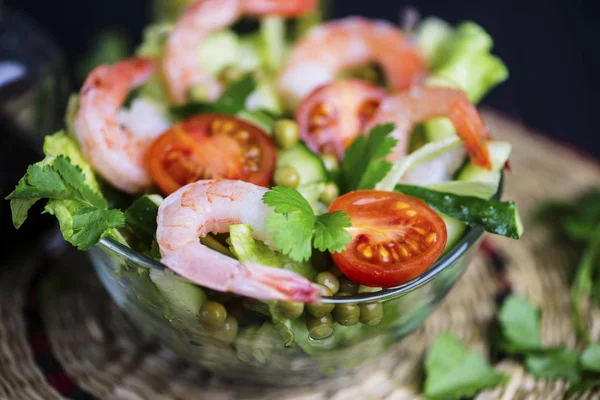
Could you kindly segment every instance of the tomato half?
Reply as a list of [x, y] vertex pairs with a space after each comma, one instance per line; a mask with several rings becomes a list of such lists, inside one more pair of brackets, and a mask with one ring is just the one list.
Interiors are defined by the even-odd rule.
[[196, 116], [181, 122], [164, 133], [153, 142], [147, 154], [147, 164], [153, 179], [166, 196], [185, 185], [203, 179], [221, 178], [242, 180], [263, 186], [268, 185], [273, 175], [276, 158], [275, 146], [263, 130], [252, 124], [231, 116], [216, 114], [205, 114]]
[[244, 0], [245, 13], [259, 16], [270, 15], [276, 15], [290, 17], [302, 15], [315, 10], [318, 4], [318, 0]]
[[377, 287], [394, 287], [417, 277], [436, 261], [445, 247], [447, 236], [445, 223], [438, 214], [422, 201], [399, 193], [373, 190], [351, 192], [336, 199], [330, 206], [329, 211], [343, 210], [347, 212], [352, 221], [352, 226], [346, 230], [352, 235], [352, 240], [344, 252], [331, 254], [334, 262], [347, 277], [360, 284]]
[[351, 144], [358, 135], [363, 133], [368, 123], [374, 115], [385, 95], [384, 89], [362, 80], [350, 79], [327, 84], [316, 89], [304, 99], [299, 108], [296, 117], [300, 130], [301, 137], [313, 151], [322, 154], [334, 154], [341, 160], [345, 149]]

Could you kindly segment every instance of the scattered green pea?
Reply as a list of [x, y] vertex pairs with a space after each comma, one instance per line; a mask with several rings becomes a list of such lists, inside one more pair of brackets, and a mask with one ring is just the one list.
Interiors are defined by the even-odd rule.
[[344, 276], [340, 278], [340, 291], [348, 293], [352, 295], [357, 294], [359, 286], [359, 284], [355, 282]]
[[[356, 303], [343, 303], [341, 304], [337, 304], [333, 310], [332, 315], [335, 321], [341, 325], [346, 326], [350, 326], [354, 325], [359, 321], [360, 315], [360, 309]], [[352, 294], [343, 292], [340, 292], [336, 295], [339, 297], [344, 297], [349, 296]]]
[[365, 293], [374, 293], [382, 290], [382, 288], [380, 287], [372, 287], [361, 285], [360, 285], [358, 289], [358, 293], [360, 294]]
[[276, 169], [274, 177], [274, 181], [276, 185], [289, 187], [296, 188], [299, 184], [300, 177], [296, 169], [290, 166], [281, 166]]
[[227, 317], [227, 312], [224, 306], [220, 303], [212, 301], [208, 301], [202, 308], [199, 315], [201, 323], [208, 329], [213, 330], [221, 329], [224, 325]]
[[219, 81], [226, 84], [230, 84], [241, 79], [243, 75], [243, 71], [235, 66], [231, 65], [225, 67], [219, 72], [218, 77]]
[[332, 294], [336, 294], [339, 290], [340, 284], [339, 279], [333, 273], [329, 272], [320, 272], [316, 277], [316, 283], [317, 283], [326, 287], [329, 288]]
[[331, 173], [336, 172], [339, 170], [339, 163], [337, 157], [333, 154], [323, 154], [321, 158], [326, 170]]
[[338, 187], [334, 182], [330, 182], [324, 185], [324, 187], [320, 197], [320, 200], [327, 204], [329, 204], [333, 202], [337, 197], [339, 197], [340, 192]]
[[294, 146], [298, 142], [299, 138], [299, 128], [296, 122], [292, 120], [286, 119], [281, 119], [276, 122], [273, 127], [274, 135], [275, 140], [279, 147], [284, 149], [288, 149]]
[[212, 332], [211, 336], [225, 343], [229, 344], [233, 343], [236, 338], [238, 331], [238, 323], [235, 317], [228, 315], [226, 318], [224, 323], [222, 327]]
[[383, 317], [383, 305], [377, 301], [372, 303], [359, 304], [360, 316], [360, 322], [367, 325], [376, 325], [380, 323]]
[[303, 313], [304, 309], [304, 303], [298, 302], [279, 302], [277, 308], [278, 310], [285, 318], [293, 320], [298, 318]]
[[188, 91], [188, 96], [190, 100], [200, 102], [208, 101], [209, 97], [209, 90], [207, 86], [202, 84], [196, 84], [192, 86], [191, 86], [189, 90]]
[[309, 332], [310, 337], [317, 340], [326, 338], [330, 336], [334, 333], [333, 320], [331, 315], [328, 314], [321, 317], [316, 317], [308, 315], [306, 319], [306, 325]]
[[[313, 304], [307, 304], [306, 307], [308, 313], [315, 317], [319, 318], [324, 316], [330, 313], [333, 309], [335, 305], [333, 304], [315, 303]], [[327, 287], [322, 285], [318, 285], [320, 290], [320, 294], [323, 296], [332, 296], [332, 291]]]

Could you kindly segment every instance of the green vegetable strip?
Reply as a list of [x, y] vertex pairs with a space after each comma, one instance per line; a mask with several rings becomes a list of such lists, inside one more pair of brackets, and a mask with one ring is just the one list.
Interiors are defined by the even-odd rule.
[[416, 151], [402, 158], [396, 162], [385, 176], [374, 188], [378, 190], [382, 190], [391, 191], [404, 175], [408, 171], [436, 158], [441, 155], [461, 145], [463, 141], [457, 137], [451, 137], [446, 139], [430, 143], [422, 147]]
[[516, 206], [513, 202], [502, 202], [494, 200], [485, 200], [480, 198], [469, 196], [461, 196], [449, 193], [439, 192], [416, 186], [400, 184], [396, 186], [395, 190], [401, 193], [418, 198], [424, 201], [435, 210], [462, 221], [471, 226], [476, 227], [480, 227], [489, 232], [518, 240], [522, 233], [522, 227]]

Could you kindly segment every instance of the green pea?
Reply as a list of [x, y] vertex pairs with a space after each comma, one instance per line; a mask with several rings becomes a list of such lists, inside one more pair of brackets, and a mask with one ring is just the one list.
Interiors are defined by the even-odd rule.
[[333, 326], [333, 321], [332, 316], [328, 314], [321, 317], [316, 317], [308, 315], [306, 319], [306, 325], [309, 332], [310, 337], [317, 340], [324, 339], [330, 336], [335, 332]]
[[276, 122], [273, 127], [274, 135], [275, 140], [279, 147], [284, 149], [288, 149], [294, 146], [298, 142], [299, 138], [299, 128], [296, 122], [292, 120], [286, 119], [281, 119]]
[[324, 187], [320, 197], [320, 200], [327, 204], [328, 204], [332, 203], [335, 199], [339, 197], [340, 192], [338, 187], [334, 182], [330, 182], [324, 185]]
[[296, 319], [302, 315], [304, 308], [304, 303], [298, 302], [279, 302], [277, 308], [280, 313], [286, 318], [292, 320]]
[[[345, 303], [341, 304], [337, 304], [333, 310], [332, 315], [336, 322], [344, 326], [350, 326], [354, 325], [359, 321], [360, 315], [360, 309], [356, 303]], [[340, 297], [350, 296], [352, 294], [341, 292], [336, 295]]]
[[299, 184], [300, 177], [296, 169], [290, 166], [281, 166], [276, 169], [274, 177], [274, 181], [276, 185], [289, 187], [296, 188]]
[[359, 286], [357, 283], [344, 276], [340, 278], [340, 291], [348, 293], [352, 295], [357, 294]]
[[360, 285], [358, 289], [358, 293], [360, 294], [363, 293], [374, 293], [382, 290], [382, 288], [380, 287], [372, 287], [361, 285]]
[[236, 338], [238, 331], [238, 323], [235, 317], [227, 315], [224, 323], [222, 327], [212, 332], [211, 336], [225, 343], [229, 344], [233, 343]]
[[243, 71], [233, 65], [229, 65], [224, 68], [219, 72], [218, 77], [219, 81], [226, 84], [230, 84], [241, 79], [243, 75]]
[[360, 316], [360, 322], [367, 325], [376, 325], [380, 323], [383, 317], [383, 305], [378, 302], [359, 304]]
[[227, 312], [224, 306], [218, 302], [210, 301], [205, 304], [202, 308], [200, 312], [200, 321], [207, 329], [214, 330], [222, 328], [224, 326], [227, 316]]
[[333, 154], [324, 154], [321, 158], [326, 170], [331, 173], [336, 172], [339, 170], [339, 163], [337, 157]]
[[188, 91], [188, 96], [190, 100], [200, 102], [204, 102], [209, 100], [209, 90], [207, 86], [202, 84], [194, 84]]
[[[319, 318], [324, 316], [330, 313], [333, 309], [335, 305], [333, 304], [315, 303], [313, 304], [307, 304], [306, 306], [308, 313], [315, 317]], [[318, 285], [322, 296], [332, 296], [331, 290], [327, 287], [322, 285]]]
[[326, 287], [329, 288], [332, 294], [336, 294], [339, 290], [340, 283], [338, 278], [333, 273], [329, 272], [322, 272], [317, 275], [316, 279], [316, 283], [317, 283]]

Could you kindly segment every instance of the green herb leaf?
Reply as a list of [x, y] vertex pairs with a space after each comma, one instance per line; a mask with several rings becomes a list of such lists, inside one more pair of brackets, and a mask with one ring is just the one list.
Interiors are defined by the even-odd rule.
[[247, 97], [257, 88], [257, 83], [252, 74], [248, 74], [239, 80], [233, 83], [228, 87], [224, 91], [216, 101], [211, 103], [205, 102], [193, 102], [177, 107], [171, 108], [171, 113], [179, 120], [183, 120], [198, 114], [207, 113], [219, 113], [231, 115], [237, 114], [245, 110], [245, 104]]
[[266, 219], [267, 230], [275, 234], [274, 241], [284, 254], [288, 255], [292, 260], [300, 262], [308, 260], [312, 253], [312, 241], [314, 233], [316, 247], [322, 250], [339, 251], [350, 241], [350, 236], [344, 228], [350, 226], [350, 221], [345, 213], [339, 212], [323, 214], [318, 217], [314, 215], [312, 208], [306, 199], [296, 190], [291, 188], [277, 186], [263, 196], [263, 202], [275, 209]]
[[340, 211], [336, 211], [318, 216], [315, 225], [315, 230], [314, 247], [321, 251], [328, 251], [332, 253], [340, 252], [346, 249], [347, 244], [351, 242], [351, 234], [344, 229], [351, 226], [351, 220], [346, 212]]
[[[118, 210], [109, 210], [107, 202], [101, 195], [90, 168], [85, 162], [76, 143], [61, 132], [46, 138], [44, 149], [46, 159], [29, 167], [25, 175], [19, 182], [14, 191], [6, 198], [10, 200], [14, 226], [18, 229], [23, 223], [31, 206], [40, 200], [48, 200], [44, 211], [57, 217], [65, 240], [84, 251], [95, 245], [102, 237], [110, 235], [120, 240], [120, 236], [116, 230], [125, 224], [123, 213]], [[57, 152], [56, 143], [61, 143], [62, 153]], [[68, 158], [61, 154], [69, 154]]]
[[425, 362], [426, 378], [424, 390], [427, 397], [433, 399], [460, 399], [464, 397], [471, 397], [483, 389], [501, 385], [507, 381], [507, 377], [496, 372], [482, 356], [475, 352], [468, 352], [463, 343], [448, 333], [444, 333], [436, 340], [427, 354]]
[[592, 295], [594, 288], [597, 284], [594, 281], [594, 270], [600, 259], [600, 229], [597, 235], [590, 238], [590, 241], [577, 268], [571, 291], [571, 304], [575, 326], [580, 336], [588, 341], [589, 334], [584, 321], [584, 312], [582, 306], [584, 299]]
[[525, 299], [514, 295], [506, 299], [499, 312], [499, 319], [504, 340], [502, 346], [505, 351], [514, 352], [525, 352], [538, 350], [542, 348], [539, 312]]
[[578, 357], [576, 353], [566, 348], [557, 348], [555, 349], [548, 349], [543, 352], [528, 355], [525, 361], [528, 370], [534, 375], [539, 378], [550, 379], [565, 379], [571, 381], [577, 381], [580, 377], [578, 366]]
[[[385, 124], [373, 127], [367, 135], [358, 136], [345, 152], [341, 171], [345, 191], [349, 191], [361, 189], [370, 189], [374, 188], [376, 184], [386, 176], [392, 167], [392, 164], [385, 159], [390, 154], [397, 143], [397, 140], [389, 136], [395, 128], [394, 124]], [[366, 170], [362, 170], [366, 164]]]
[[495, 200], [489, 200], [471, 196], [463, 196], [450, 193], [441, 192], [418, 186], [400, 184], [396, 186], [395, 190], [401, 193], [418, 198], [424, 201], [432, 208], [437, 211], [459, 220], [470, 226], [479, 227], [489, 232], [515, 239], [517, 239], [521, 236], [523, 228], [516, 206], [514, 202], [502, 202]]
[[600, 344], [592, 344], [587, 347], [581, 356], [580, 361], [581, 365], [584, 370], [596, 372], [600, 372]]

